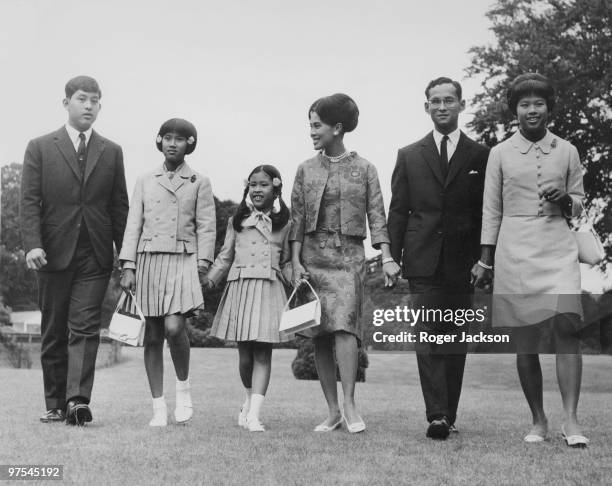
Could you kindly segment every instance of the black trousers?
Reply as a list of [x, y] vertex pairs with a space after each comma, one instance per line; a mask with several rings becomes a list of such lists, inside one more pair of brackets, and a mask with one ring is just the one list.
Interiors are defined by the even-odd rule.
[[[418, 337], [424, 332], [432, 336], [444, 336], [455, 335], [455, 342], [438, 344], [429, 342], [422, 342], [417, 338], [415, 345], [420, 380], [426, 408], [426, 415], [428, 422], [446, 416], [451, 424], [455, 423], [461, 391], [466, 357], [467, 344], [457, 342], [463, 329], [452, 322], [437, 319], [429, 320], [420, 319], [415, 328]], [[408, 278], [409, 288], [414, 297], [414, 308], [444, 311], [453, 311], [457, 309], [468, 309], [472, 307], [471, 287], [467, 277], [464, 281], [444, 276], [442, 257], [433, 276]]]
[[38, 271], [39, 304], [42, 313], [41, 332], [41, 362], [43, 374], [46, 407], [64, 409], [67, 401], [77, 396], [89, 404], [94, 377], [95, 365], [99, 343], [101, 308], [110, 277], [110, 272], [101, 270], [89, 241], [80, 241], [70, 264], [65, 270], [49, 272]]

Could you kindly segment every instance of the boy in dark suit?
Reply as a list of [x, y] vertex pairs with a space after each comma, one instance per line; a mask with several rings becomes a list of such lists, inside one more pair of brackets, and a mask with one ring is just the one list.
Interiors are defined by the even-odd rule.
[[[388, 225], [393, 259], [402, 263], [403, 277], [408, 279], [410, 292], [416, 296], [414, 304], [416, 308], [437, 309], [471, 309], [471, 267], [479, 259], [479, 252], [483, 188], [488, 149], [470, 139], [458, 129], [458, 116], [465, 107], [460, 84], [446, 77], [441, 77], [430, 82], [425, 91], [426, 97], [425, 110], [432, 118], [434, 129], [421, 140], [399, 150], [395, 169], [392, 178], [392, 198], [389, 211]], [[428, 422], [427, 437], [444, 440], [454, 428], [465, 362], [465, 344], [443, 345], [420, 341], [421, 331], [432, 335], [456, 333], [459, 328], [452, 322], [428, 321], [422, 320], [416, 324], [416, 344], [417, 360]]]
[[101, 307], [113, 265], [113, 244], [120, 251], [128, 210], [128, 203], [121, 147], [91, 129], [100, 109], [101, 92], [96, 80], [87, 76], [77, 76], [66, 83], [63, 104], [68, 114], [68, 122], [58, 130], [30, 141], [25, 154], [21, 190], [20, 220], [28, 268], [38, 272], [39, 304], [42, 312], [41, 335], [41, 356], [47, 412], [40, 418], [41, 422], [58, 422], [66, 419], [68, 424], [81, 425], [93, 419], [89, 406], [99, 340]]

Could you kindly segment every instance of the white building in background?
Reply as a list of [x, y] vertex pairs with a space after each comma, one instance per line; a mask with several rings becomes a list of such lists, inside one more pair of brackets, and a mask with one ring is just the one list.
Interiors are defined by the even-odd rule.
[[41, 328], [41, 312], [37, 310], [35, 311], [31, 311], [13, 312], [10, 314], [10, 318], [14, 332], [17, 332], [31, 334], [40, 334]]

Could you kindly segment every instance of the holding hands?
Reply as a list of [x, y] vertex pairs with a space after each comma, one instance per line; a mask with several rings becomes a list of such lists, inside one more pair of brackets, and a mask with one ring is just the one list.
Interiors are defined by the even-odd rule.
[[494, 270], [482, 267], [478, 261], [472, 268], [471, 273], [471, 284], [476, 288], [483, 288], [485, 291], [490, 292], [492, 288], [493, 275], [493, 271]]

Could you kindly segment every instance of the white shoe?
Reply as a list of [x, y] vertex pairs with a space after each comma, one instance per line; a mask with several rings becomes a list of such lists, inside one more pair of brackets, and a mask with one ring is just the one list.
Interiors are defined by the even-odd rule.
[[262, 423], [258, 419], [254, 417], [249, 417], [251, 418], [247, 418], [247, 427], [250, 432], [263, 432], [266, 430]]
[[318, 425], [314, 428], [314, 432], [329, 432], [333, 431], [337, 429], [341, 426], [343, 421], [343, 417], [341, 415], [336, 422], [330, 425], [327, 424], [326, 421]]
[[149, 423], [149, 426], [156, 427], [162, 427], [167, 426], [168, 420], [167, 413], [167, 407], [165, 403], [162, 405], [154, 405], [153, 416]]
[[247, 418], [248, 410], [247, 410], [243, 407], [242, 406], [239, 414], [238, 417], [238, 425], [243, 428], [248, 428], [247, 422]]
[[182, 382], [177, 380], [176, 387], [176, 407], [174, 413], [176, 422], [180, 424], [188, 422], [193, 417], [193, 408], [190, 391], [190, 382], [188, 378], [186, 381]]

